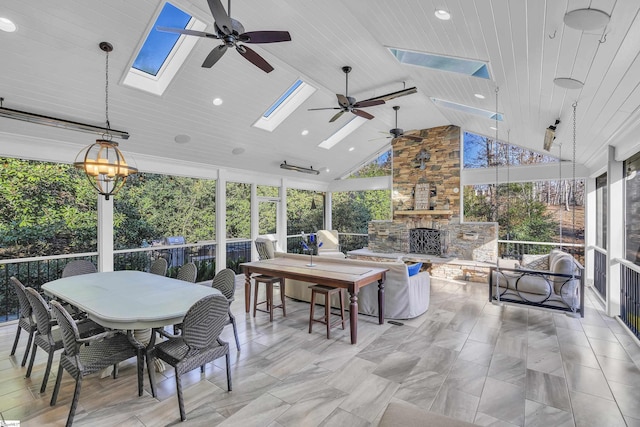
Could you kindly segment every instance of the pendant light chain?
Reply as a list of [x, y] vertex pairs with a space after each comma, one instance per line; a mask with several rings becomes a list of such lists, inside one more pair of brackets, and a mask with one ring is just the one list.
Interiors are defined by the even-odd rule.
[[[106, 128], [110, 130], [109, 111], [109, 105], [108, 101], [109, 97], [109, 50], [106, 50], [105, 78], [105, 102], [106, 124]], [[111, 138], [110, 134], [107, 130], [107, 134], [109, 137], [110, 140]]]
[[574, 238], [574, 242], [576, 241], [575, 226], [576, 195], [576, 119], [577, 101], [573, 103], [573, 142], [572, 165], [572, 192], [573, 196], [572, 211], [572, 231]]
[[496, 181], [494, 195], [494, 205], [495, 221], [498, 222], [498, 184], [499, 180], [498, 169], [498, 158], [499, 154], [498, 141], [498, 134], [499, 136], [498, 127], [498, 98], [499, 88], [500, 87], [496, 86], [495, 93], [495, 100], [496, 104], [495, 113], [495, 128], [494, 153], [495, 173]]

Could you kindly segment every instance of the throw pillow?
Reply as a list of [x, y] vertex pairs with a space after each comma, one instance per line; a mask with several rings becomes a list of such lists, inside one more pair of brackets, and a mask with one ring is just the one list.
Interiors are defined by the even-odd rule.
[[546, 271], [549, 270], [549, 259], [546, 255], [541, 257], [533, 260], [525, 264], [524, 264], [520, 267], [521, 269], [534, 270], [542, 270]]
[[408, 272], [408, 274], [410, 277], [419, 273], [422, 266], [422, 262], [420, 262], [418, 263], [412, 264], [407, 266]]

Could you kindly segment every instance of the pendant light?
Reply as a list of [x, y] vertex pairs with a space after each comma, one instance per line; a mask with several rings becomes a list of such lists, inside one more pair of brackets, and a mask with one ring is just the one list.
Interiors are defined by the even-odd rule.
[[106, 41], [99, 44], [100, 49], [106, 53], [106, 72], [105, 97], [106, 131], [101, 138], [81, 151], [76, 157], [74, 164], [76, 168], [83, 170], [92, 186], [97, 190], [100, 195], [104, 195], [106, 200], [109, 200], [109, 196], [117, 194], [124, 184], [128, 176], [138, 173], [138, 169], [128, 165], [122, 153], [118, 148], [118, 143], [112, 140], [112, 135], [110, 131], [108, 94], [109, 80], [109, 53], [113, 50], [113, 46]]

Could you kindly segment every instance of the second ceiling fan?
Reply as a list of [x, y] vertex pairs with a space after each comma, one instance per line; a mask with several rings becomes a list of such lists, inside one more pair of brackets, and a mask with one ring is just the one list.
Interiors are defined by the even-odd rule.
[[418, 92], [417, 91], [416, 87], [413, 87], [360, 101], [356, 101], [355, 98], [348, 96], [348, 75], [353, 68], [349, 66], [344, 66], [341, 70], [345, 73], [346, 83], [345, 95], [336, 94], [339, 106], [337, 107], [315, 108], [309, 109], [309, 111], [318, 110], [341, 110], [328, 121], [333, 122], [336, 120], [346, 112], [350, 112], [356, 115], [369, 120], [374, 118], [374, 116], [360, 109], [363, 108], [378, 105], [385, 104], [386, 101], [403, 96]]
[[271, 72], [274, 68], [263, 58], [253, 50], [246, 46], [238, 43], [270, 43], [291, 41], [291, 37], [288, 31], [260, 31], [246, 32], [242, 24], [238, 21], [230, 17], [230, 12], [231, 0], [229, 0], [226, 12], [220, 0], [208, 0], [208, 4], [215, 22], [214, 25], [216, 32], [215, 34], [205, 32], [186, 29], [164, 27], [160, 26], [156, 28], [158, 31], [175, 33], [186, 35], [218, 39], [224, 42], [212, 50], [206, 58], [202, 65], [205, 68], [211, 68], [222, 56], [226, 52], [227, 48], [234, 48], [246, 59], [267, 73]]

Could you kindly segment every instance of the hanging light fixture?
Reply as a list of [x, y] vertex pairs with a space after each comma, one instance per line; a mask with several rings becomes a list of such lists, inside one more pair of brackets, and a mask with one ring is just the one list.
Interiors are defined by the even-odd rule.
[[113, 50], [113, 46], [106, 41], [99, 44], [100, 49], [106, 53], [106, 73], [105, 96], [106, 130], [101, 139], [97, 139], [95, 143], [90, 145], [78, 153], [74, 162], [75, 167], [84, 171], [89, 181], [96, 190], [108, 200], [110, 195], [115, 195], [123, 186], [128, 176], [138, 173], [138, 169], [128, 165], [116, 142], [112, 141], [112, 135], [110, 131], [108, 94], [109, 80], [109, 53]]

